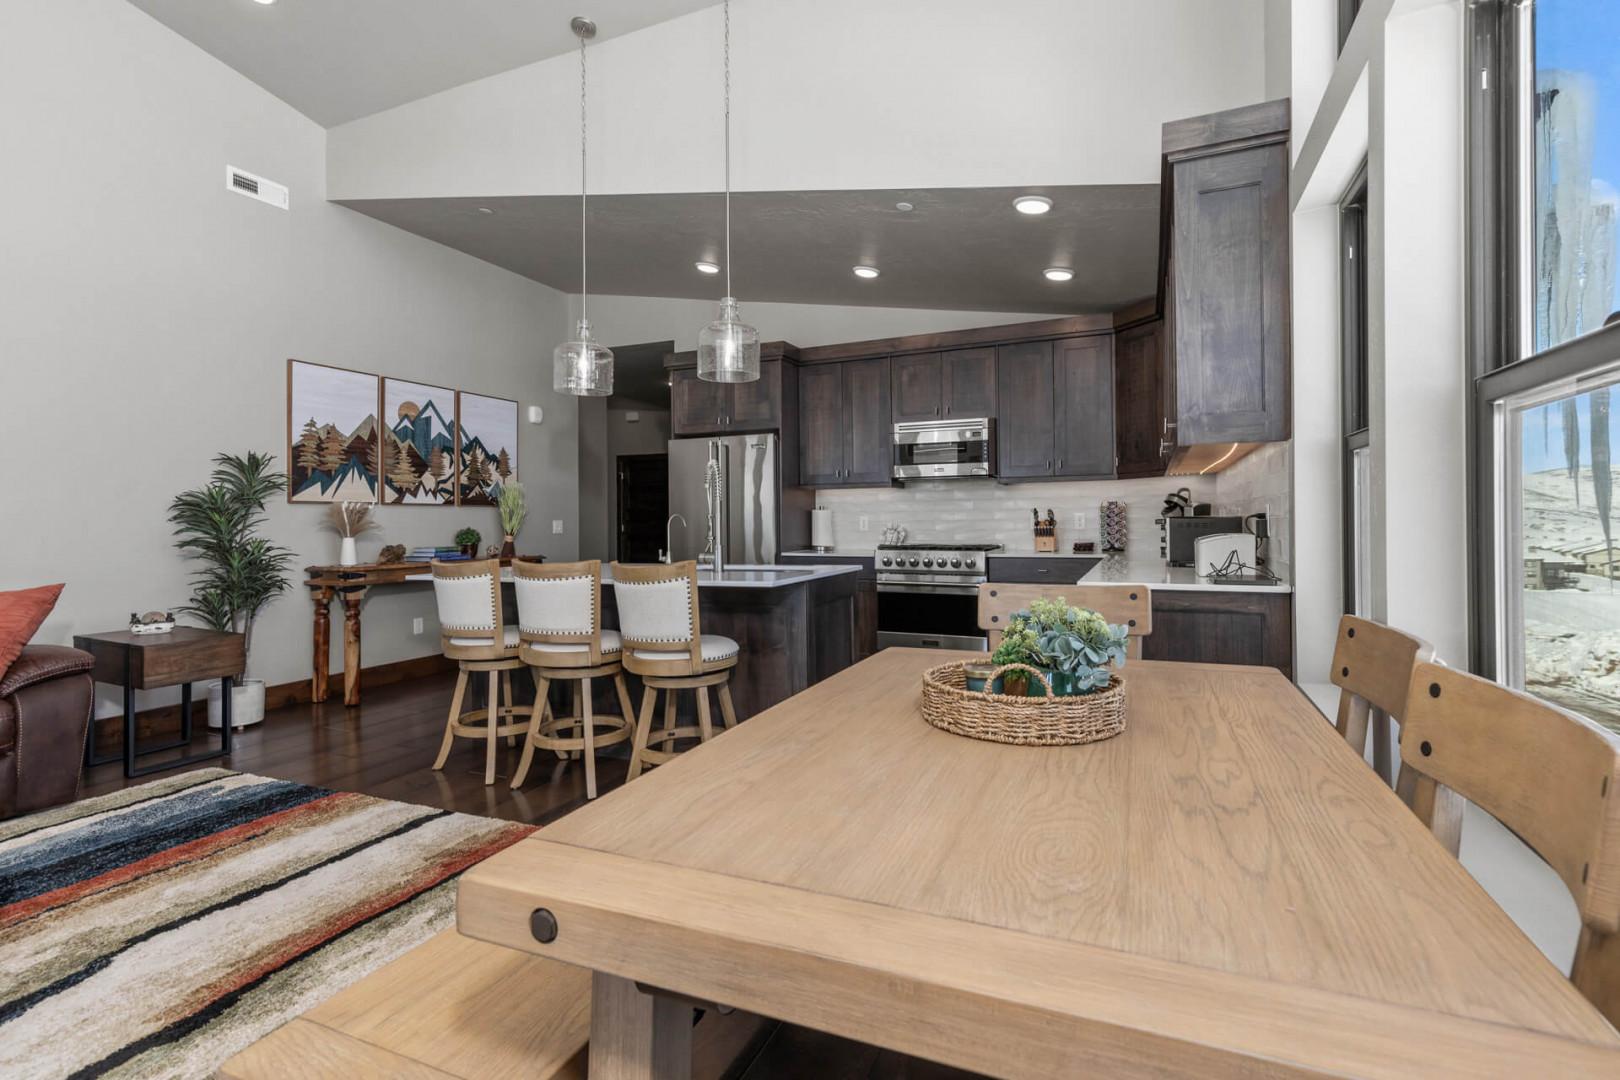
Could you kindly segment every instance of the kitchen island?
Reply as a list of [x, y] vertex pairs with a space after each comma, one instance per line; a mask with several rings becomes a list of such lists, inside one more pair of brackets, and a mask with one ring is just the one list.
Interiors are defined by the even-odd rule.
[[[700, 631], [737, 640], [741, 653], [729, 685], [738, 716], [744, 720], [850, 666], [857, 660], [854, 650], [854, 603], [857, 567], [836, 565], [795, 567], [767, 565], [731, 565], [719, 576], [708, 570], [698, 572]], [[603, 564], [603, 627], [619, 627], [610, 566]], [[617, 713], [619, 707], [612, 695], [611, 680], [600, 680], [598, 707], [605, 713]], [[431, 581], [431, 574], [410, 575], [407, 580]], [[512, 583], [510, 568], [502, 569], [502, 583]], [[515, 626], [515, 613], [508, 607], [508, 620]], [[681, 701], [681, 709], [691, 708], [690, 700]], [[639, 689], [633, 686], [634, 700], [639, 701]]]

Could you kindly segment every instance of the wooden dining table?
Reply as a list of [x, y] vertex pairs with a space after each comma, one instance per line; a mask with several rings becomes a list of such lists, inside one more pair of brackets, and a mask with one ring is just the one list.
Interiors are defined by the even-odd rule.
[[920, 715], [919, 680], [928, 667], [973, 655], [890, 648], [820, 683], [495, 855], [462, 878], [457, 911], [462, 934], [592, 969], [591, 1078], [687, 1077], [694, 1007], [732, 1007], [997, 1077], [1620, 1076], [1620, 1037], [1276, 669], [1132, 660], [1124, 670], [1128, 725], [1118, 737], [1084, 746], [1026, 747], [969, 740], [930, 727]]

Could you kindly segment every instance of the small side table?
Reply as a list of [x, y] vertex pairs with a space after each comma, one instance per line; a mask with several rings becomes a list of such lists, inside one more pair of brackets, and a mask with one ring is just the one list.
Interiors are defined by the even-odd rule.
[[[244, 638], [241, 634], [178, 626], [166, 634], [135, 634], [126, 630], [75, 636], [74, 646], [93, 655], [96, 662], [92, 674], [96, 681], [123, 686], [123, 754], [96, 755], [93, 722], [84, 757], [87, 766], [103, 764], [123, 758], [125, 777], [135, 777], [229, 756], [232, 748], [232, 684], [245, 668]], [[138, 768], [136, 757], [189, 745], [192, 737], [191, 683], [219, 677], [222, 690], [221, 745], [218, 749]], [[135, 691], [178, 685], [182, 688], [180, 739], [138, 750], [136, 740]]]

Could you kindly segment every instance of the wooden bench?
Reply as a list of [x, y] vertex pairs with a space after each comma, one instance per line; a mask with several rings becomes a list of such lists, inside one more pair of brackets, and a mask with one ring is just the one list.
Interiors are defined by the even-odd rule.
[[[216, 1074], [223, 1080], [365, 1080], [376, 1078], [412, 1080], [582, 1080], [587, 1074], [587, 1046], [590, 1024], [591, 971], [464, 937], [452, 929], [443, 932], [289, 1022], [228, 1060]], [[693, 1035], [693, 1077], [719, 1077], [763, 1042], [772, 1027], [761, 1018], [740, 1012], [724, 1015], [706, 1010]]]
[[227, 1061], [217, 1075], [228, 1080], [299, 1080], [332, 1077], [392, 1077], [425, 1079], [584, 1078], [590, 1013], [590, 973], [580, 968], [463, 937], [451, 928], [439, 934], [283, 1026]]

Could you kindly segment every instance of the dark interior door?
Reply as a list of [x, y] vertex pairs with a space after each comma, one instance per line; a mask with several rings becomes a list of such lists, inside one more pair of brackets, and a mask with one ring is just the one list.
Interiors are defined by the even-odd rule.
[[644, 455], [622, 455], [617, 458], [617, 560], [629, 563], [651, 563], [656, 561], [665, 541], [665, 526], [668, 516], [668, 454], [648, 454]]

